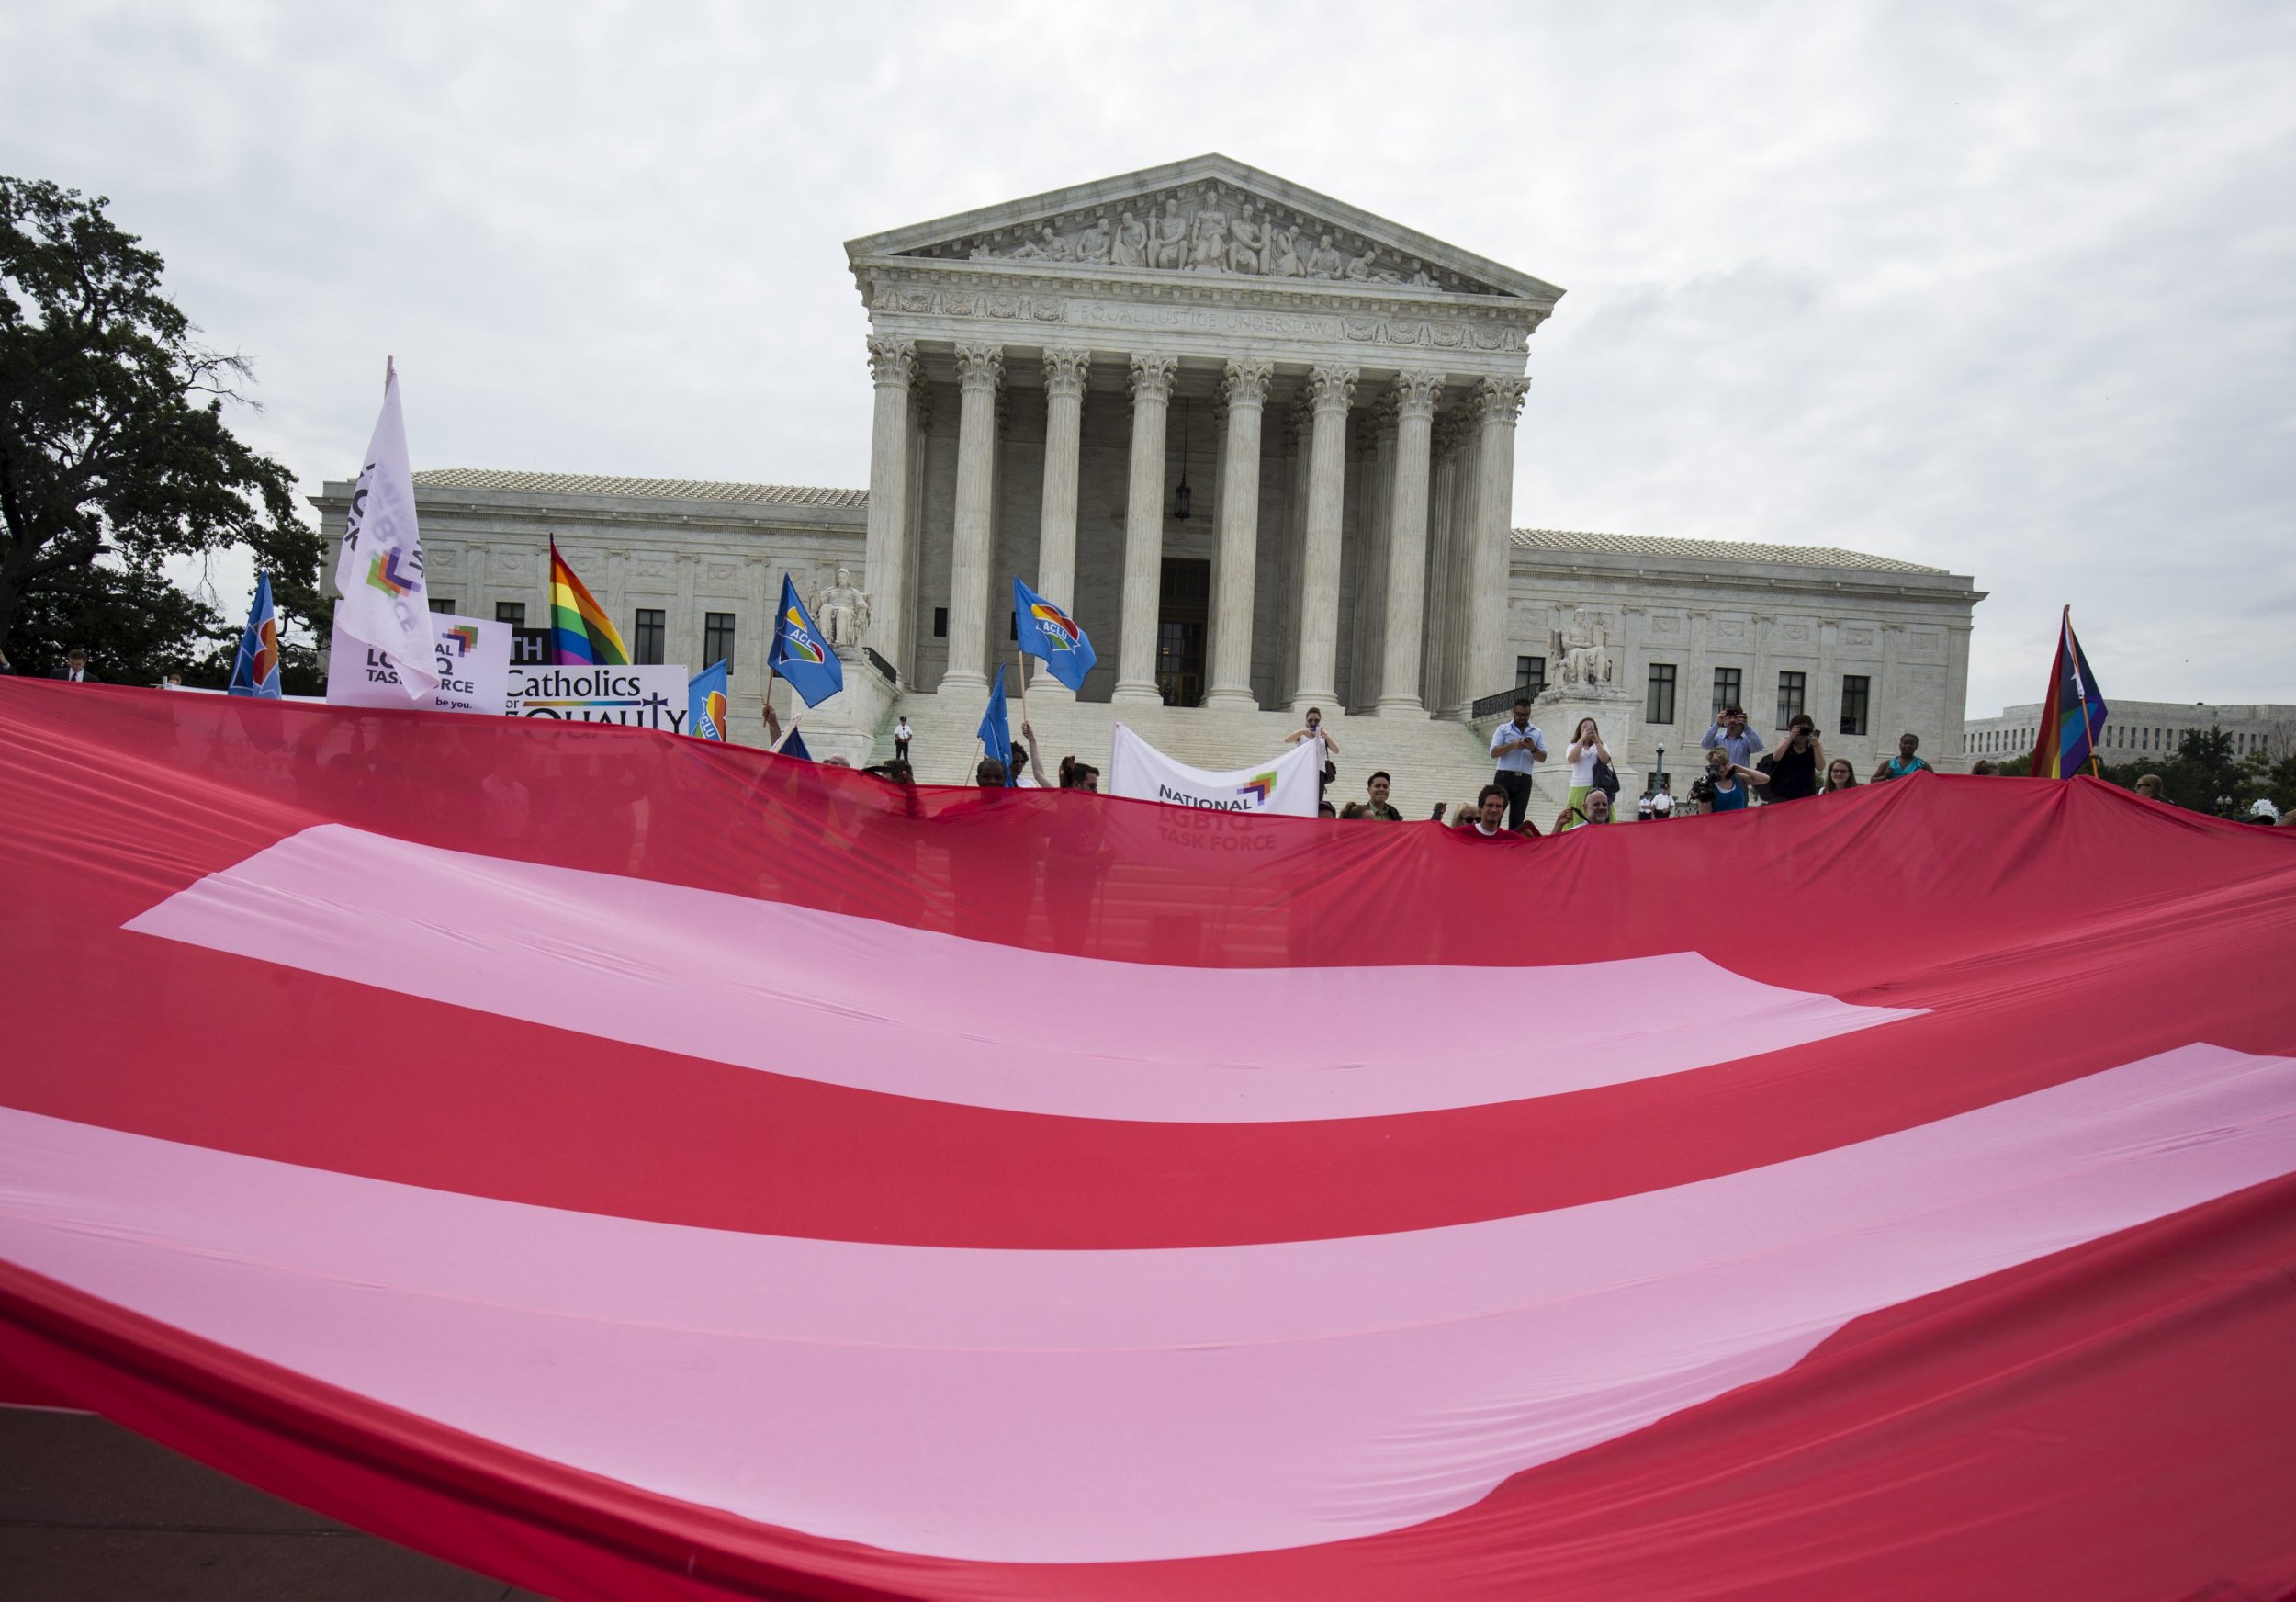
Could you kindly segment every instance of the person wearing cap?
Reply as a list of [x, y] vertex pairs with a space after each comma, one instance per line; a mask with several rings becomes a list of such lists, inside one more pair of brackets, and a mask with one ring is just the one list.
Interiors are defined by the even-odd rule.
[[1766, 748], [1761, 737], [1749, 727], [1748, 716], [1741, 705], [1729, 705], [1701, 739], [1701, 748], [1709, 750], [1719, 749], [1728, 751], [1734, 767], [1750, 767], [1756, 756]]

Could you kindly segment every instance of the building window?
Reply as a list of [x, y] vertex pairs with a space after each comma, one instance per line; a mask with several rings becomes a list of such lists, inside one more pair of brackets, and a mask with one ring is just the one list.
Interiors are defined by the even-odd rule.
[[451, 615], [456, 612], [456, 601], [451, 598], [433, 596], [428, 598], [428, 608], [431, 613], [437, 614]]
[[1646, 720], [1653, 725], [1671, 726], [1675, 722], [1676, 666], [1669, 663], [1651, 663], [1648, 669]]
[[1801, 716], [1805, 712], [1806, 673], [1799, 671], [1781, 671], [1778, 679], [1776, 727], [1781, 729], [1787, 728], [1795, 717]]
[[1717, 721], [1724, 711], [1732, 705], [1742, 705], [1742, 671], [1736, 668], [1716, 668], [1714, 673], [1712, 711], [1714, 718]]
[[523, 603], [497, 602], [495, 608], [495, 620], [516, 628], [526, 626], [526, 606]]
[[1525, 691], [1535, 698], [1546, 688], [1546, 659], [1542, 656], [1519, 656], [1516, 660], [1515, 688], [1519, 691]]
[[705, 612], [702, 666], [705, 669], [722, 660], [731, 663], [735, 649], [735, 614]]
[[1841, 687], [1840, 734], [1852, 736], [1867, 735], [1870, 711], [1870, 677], [1863, 675], [1844, 675]]
[[656, 665], [663, 662], [666, 640], [665, 610], [641, 608], [635, 611], [632, 644], [634, 663], [637, 665]]
[[932, 634], [935, 638], [945, 638], [948, 635], [948, 607], [936, 607], [933, 612]]

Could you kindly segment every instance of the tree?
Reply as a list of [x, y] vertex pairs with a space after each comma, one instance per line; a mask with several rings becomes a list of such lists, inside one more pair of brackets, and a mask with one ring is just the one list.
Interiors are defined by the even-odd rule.
[[0, 177], [0, 637], [20, 672], [52, 667], [69, 644], [84, 643], [99, 673], [148, 678], [201, 657], [220, 626], [211, 609], [174, 589], [162, 573], [164, 558], [249, 546], [272, 576], [275, 595], [296, 642], [288, 664], [309, 676], [313, 626], [320, 613], [320, 536], [300, 518], [287, 469], [247, 447], [226, 426], [223, 406], [253, 375], [245, 360], [200, 346], [194, 327], [160, 290], [163, 261], [107, 219], [107, 202], [45, 182]]

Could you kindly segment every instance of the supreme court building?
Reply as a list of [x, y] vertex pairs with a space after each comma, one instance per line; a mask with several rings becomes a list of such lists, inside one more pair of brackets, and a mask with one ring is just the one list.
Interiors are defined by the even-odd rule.
[[[1564, 293], [1553, 285], [1216, 154], [857, 239], [845, 251], [866, 312], [866, 365], [875, 397], [867, 491], [445, 469], [416, 477], [433, 593], [480, 615], [540, 615], [551, 533], [635, 643], [695, 665], [729, 654], [737, 693], [756, 694], [782, 570], [808, 596], [838, 592], [854, 625], [845, 709], [820, 708], [808, 728], [843, 721], [860, 755], [898, 708], [921, 733], [952, 719], [968, 736], [990, 674], [1011, 656], [1010, 576], [1068, 608], [1094, 638], [1099, 662], [1077, 697], [1039, 671], [1029, 686], [1038, 725], [1063, 720], [1081, 750], [1120, 716], [1190, 758], [1252, 760], [1313, 704], [1407, 760], [1480, 767], [1475, 705], [1526, 682], [1649, 745], [1694, 743], [1717, 701], [1742, 700], [1764, 729], [1804, 709], [1863, 767], [1912, 728], [1935, 757], [1958, 760], [1974, 586], [1966, 576], [1840, 549], [1514, 528], [1514, 496], [1533, 336]], [[348, 485], [330, 484], [318, 502], [338, 528]]]

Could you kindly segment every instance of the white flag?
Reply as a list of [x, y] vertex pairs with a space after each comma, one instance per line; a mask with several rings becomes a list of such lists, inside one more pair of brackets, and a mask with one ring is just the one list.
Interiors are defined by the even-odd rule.
[[437, 688], [433, 635], [409, 458], [395, 370], [388, 370], [384, 400], [353, 496], [334, 581], [342, 599], [336, 627], [388, 656], [411, 700], [422, 700]]
[[1215, 811], [1266, 813], [1311, 818], [1317, 815], [1322, 745], [1319, 740], [1303, 741], [1274, 758], [1238, 770], [1221, 772], [1199, 770], [1175, 761], [1120, 723], [1114, 726], [1109, 777], [1110, 795]]

